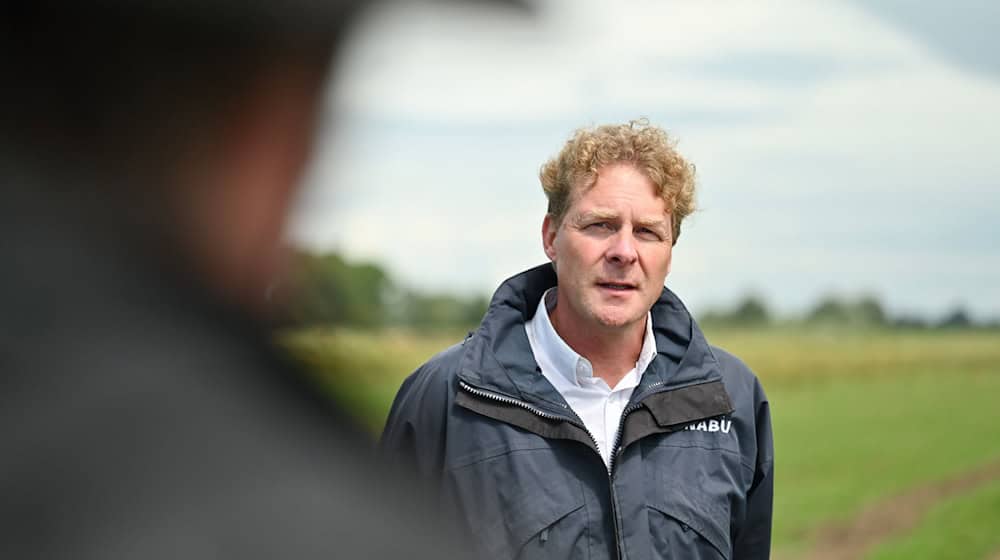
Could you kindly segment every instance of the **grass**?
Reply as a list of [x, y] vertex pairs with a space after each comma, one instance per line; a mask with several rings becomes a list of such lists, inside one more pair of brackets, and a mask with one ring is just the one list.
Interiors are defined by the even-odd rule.
[[977, 491], [947, 500], [931, 511], [913, 533], [902, 538], [885, 543], [868, 556], [868, 560], [918, 560], [922, 559], [955, 560], [989, 559], [991, 554], [1000, 554], [1000, 525], [997, 521], [1000, 510], [1000, 480]]
[[[778, 383], [769, 390], [775, 422], [776, 455], [775, 542], [778, 547], [805, 544], [811, 529], [824, 522], [849, 518], [871, 503], [895, 495], [920, 484], [955, 475], [1000, 457], [1000, 447], [989, 442], [1000, 442], [1000, 426], [995, 401], [1000, 392], [1000, 375], [943, 370], [935, 373], [917, 372], [902, 378], [883, 377], [829, 381], [811, 386], [785, 387]], [[992, 517], [993, 526], [1000, 526], [1000, 509]]]
[[[1000, 333], [993, 331], [913, 331], [828, 331], [777, 329], [742, 330], [718, 329], [707, 332], [709, 340], [743, 358], [761, 377], [771, 401], [776, 444], [775, 550], [793, 556], [808, 544], [813, 529], [824, 523], [850, 518], [871, 503], [1000, 458]], [[282, 334], [285, 344], [324, 379], [338, 399], [377, 433], [381, 428], [392, 399], [403, 378], [430, 356], [460, 340], [465, 333], [419, 334], [402, 332], [368, 333], [346, 330], [307, 330]], [[986, 528], [1000, 526], [999, 506], [969, 523]], [[935, 528], [928, 525], [921, 534], [933, 535]]]
[[906, 376], [916, 371], [1000, 372], [1000, 331], [992, 330], [972, 331], [936, 331], [928, 330], [906, 331], [815, 329], [714, 329], [706, 332], [709, 341], [741, 357], [767, 382], [812, 384], [825, 379], [888, 377]]
[[[807, 544], [812, 530], [823, 523], [847, 519], [871, 504], [921, 484], [952, 476], [1000, 457], [1000, 435], [1000, 412], [995, 401], [1000, 392], [1000, 333], [984, 331], [846, 332], [842, 331], [725, 330], [707, 333], [710, 340], [740, 356], [761, 376], [771, 401], [776, 444], [775, 549], [796, 552]], [[979, 521], [986, 526], [1000, 526], [1000, 509]]]
[[403, 331], [370, 332], [346, 329], [307, 329], [280, 333], [279, 338], [295, 357], [317, 374], [336, 400], [376, 434], [380, 433], [394, 397], [403, 379], [431, 356], [463, 339], [464, 333], [447, 333], [419, 334]]

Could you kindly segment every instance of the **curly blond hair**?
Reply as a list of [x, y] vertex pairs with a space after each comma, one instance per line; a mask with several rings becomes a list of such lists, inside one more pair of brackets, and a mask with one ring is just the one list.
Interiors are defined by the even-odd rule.
[[695, 167], [684, 159], [675, 149], [676, 142], [662, 130], [644, 118], [623, 124], [578, 129], [557, 155], [542, 166], [539, 176], [544, 191], [548, 199], [548, 213], [559, 224], [571, 205], [575, 186], [582, 192], [592, 187], [596, 181], [599, 170], [608, 164], [621, 163], [632, 163], [652, 181], [672, 216], [673, 244], [679, 238], [681, 221], [695, 210]]

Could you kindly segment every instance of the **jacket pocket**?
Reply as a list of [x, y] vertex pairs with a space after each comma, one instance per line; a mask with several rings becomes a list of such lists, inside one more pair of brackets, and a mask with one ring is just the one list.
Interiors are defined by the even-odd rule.
[[720, 525], [711, 513], [703, 512], [695, 512], [675, 504], [650, 504], [649, 518], [652, 549], [651, 558], [660, 559], [711, 560], [730, 559], [730, 547], [728, 533], [722, 531]]
[[486, 559], [587, 558], [587, 518], [582, 487], [578, 481], [568, 479], [554, 461], [550, 450], [523, 450], [507, 453], [455, 469], [449, 473], [455, 496], [473, 539]]
[[651, 541], [654, 549], [651, 558], [731, 559], [731, 515], [733, 504], [741, 499], [740, 489], [742, 474], [738, 456], [723, 448], [712, 449], [682, 438], [673, 438], [669, 445], [664, 441], [647, 451], [654, 467], [647, 474], [650, 484], [647, 502], [649, 509]]
[[584, 507], [582, 503], [554, 521], [537, 530], [539, 524], [544, 522], [540, 520], [532, 524], [523, 526], [513, 540], [514, 547], [508, 549], [507, 543], [498, 543], [500, 546], [492, 546], [493, 550], [488, 550], [488, 558], [505, 558], [506, 551], [516, 549], [515, 554], [510, 557], [522, 560], [535, 560], [564, 558], [571, 559], [586, 558], [587, 545], [585, 541], [586, 533], [584, 529], [586, 524]]

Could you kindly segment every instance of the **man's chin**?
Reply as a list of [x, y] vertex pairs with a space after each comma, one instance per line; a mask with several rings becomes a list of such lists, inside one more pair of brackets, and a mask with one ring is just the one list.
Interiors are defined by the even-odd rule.
[[615, 312], [596, 313], [596, 319], [601, 326], [613, 330], [629, 328], [644, 318], [644, 314], [632, 312], [623, 312], [623, 310], [615, 310]]

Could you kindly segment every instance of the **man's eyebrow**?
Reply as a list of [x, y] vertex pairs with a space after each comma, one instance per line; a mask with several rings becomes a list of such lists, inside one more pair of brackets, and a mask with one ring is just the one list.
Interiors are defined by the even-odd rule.
[[616, 210], [596, 208], [598, 209], [593, 209], [580, 213], [575, 220], [577, 222], [586, 222], [596, 220], [615, 220], [619, 218], [619, 214]]
[[668, 231], [667, 220], [665, 219], [655, 218], [649, 217], [651, 218], [641, 218], [636, 220], [636, 224], [639, 226], [657, 230]]

